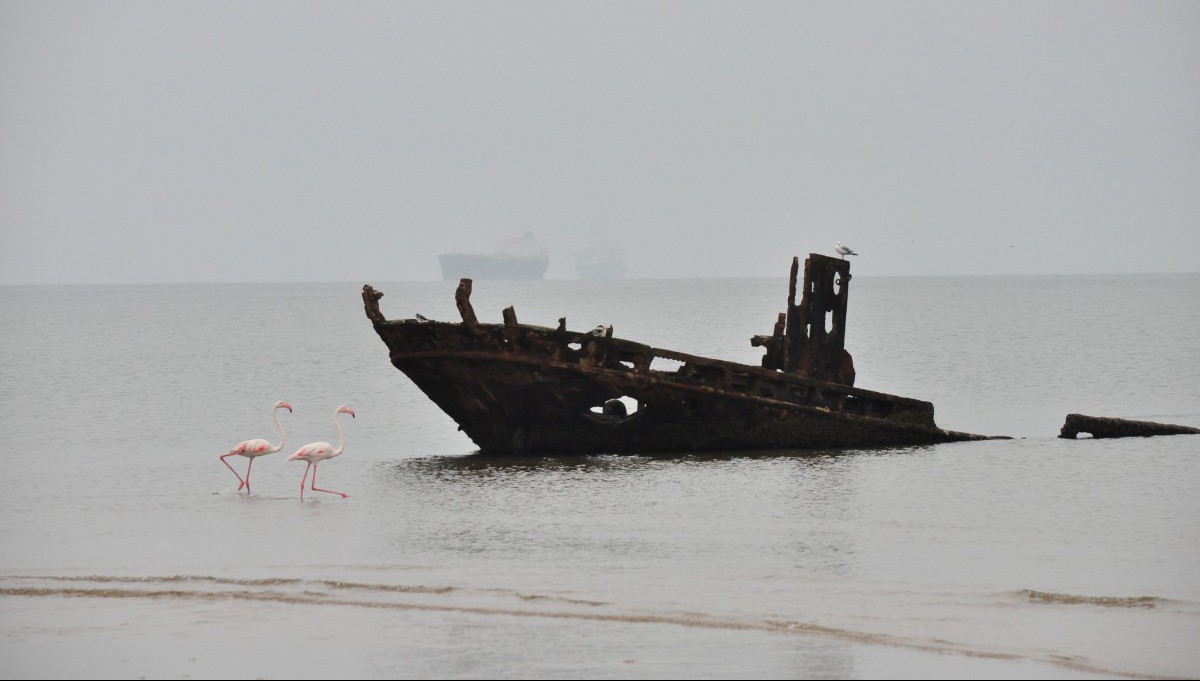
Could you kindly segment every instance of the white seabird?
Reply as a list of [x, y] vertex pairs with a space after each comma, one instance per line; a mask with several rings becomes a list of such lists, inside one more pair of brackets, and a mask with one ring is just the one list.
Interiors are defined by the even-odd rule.
[[842, 256], [842, 260], [847, 255], [859, 255], [847, 246], [844, 246], [839, 240], [836, 244], [835, 250]]

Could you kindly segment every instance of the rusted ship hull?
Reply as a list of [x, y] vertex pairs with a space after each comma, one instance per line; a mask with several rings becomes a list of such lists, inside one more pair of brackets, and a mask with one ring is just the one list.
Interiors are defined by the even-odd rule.
[[[865, 391], [778, 380], [757, 367], [730, 365], [730, 380], [745, 385], [760, 379], [760, 394], [721, 387], [724, 375], [688, 376], [688, 364], [673, 372], [595, 366], [586, 349], [572, 352], [568, 335], [560, 352], [534, 356], [503, 352], [502, 328], [482, 326], [483, 337], [474, 337], [459, 325], [397, 321], [377, 325], [376, 329], [391, 349], [391, 361], [458, 424], [484, 453], [634, 453], [756, 449], [861, 447], [923, 444], [977, 438], [941, 430], [931, 425], [932, 405], [926, 402], [874, 397]], [[623, 397], [637, 399], [638, 409], [624, 416], [602, 413], [606, 401]], [[834, 410], [858, 402], [865, 412], [887, 411], [885, 418]], [[618, 342], [596, 350], [596, 354], [612, 351]], [[807, 393], [804, 404], [793, 400]]]
[[[854, 375], [839, 341], [832, 359], [824, 358], [820, 342], [790, 353], [809, 368], [802, 371], [783, 371], [688, 355], [616, 338], [601, 329], [590, 332], [567, 331], [563, 319], [557, 329], [519, 324], [512, 308], [504, 310], [504, 324], [479, 324], [469, 302], [471, 282], [464, 279], [456, 296], [463, 323], [385, 319], [378, 309], [379, 292], [365, 285], [363, 295], [368, 316], [389, 350], [391, 362], [458, 423], [484, 454], [638, 453], [903, 446], [986, 438], [937, 428], [929, 402], [864, 390], [839, 382], [811, 377], [825, 366], [842, 377]], [[768, 348], [764, 366], [790, 356], [782, 318], [775, 337], [755, 340]], [[794, 306], [796, 269], [793, 265], [790, 306]], [[637, 407], [628, 410], [612, 402], [621, 398]], [[805, 292], [811, 289], [807, 267]]]

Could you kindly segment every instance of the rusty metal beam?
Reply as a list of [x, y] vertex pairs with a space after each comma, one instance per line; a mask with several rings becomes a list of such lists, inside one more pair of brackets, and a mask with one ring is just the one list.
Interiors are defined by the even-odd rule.
[[1094, 438], [1147, 437], [1151, 436], [1189, 434], [1200, 434], [1200, 428], [1117, 418], [1089, 416], [1074, 413], [1067, 415], [1059, 437], [1065, 439], [1076, 439], [1081, 432], [1089, 434]]

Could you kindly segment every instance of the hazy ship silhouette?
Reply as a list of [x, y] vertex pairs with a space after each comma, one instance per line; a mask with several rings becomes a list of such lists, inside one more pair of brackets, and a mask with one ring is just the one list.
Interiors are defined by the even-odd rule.
[[525, 232], [519, 237], [498, 242], [490, 253], [444, 253], [439, 256], [443, 280], [451, 281], [466, 278], [484, 280], [535, 280], [543, 278], [548, 267], [549, 260], [544, 242], [534, 238], [531, 232]]

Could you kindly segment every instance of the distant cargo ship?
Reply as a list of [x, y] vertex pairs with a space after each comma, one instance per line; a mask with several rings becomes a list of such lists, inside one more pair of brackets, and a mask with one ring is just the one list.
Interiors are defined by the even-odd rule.
[[445, 253], [439, 255], [443, 280], [451, 281], [466, 278], [484, 280], [537, 280], [543, 278], [548, 267], [549, 258], [543, 242], [534, 238], [530, 232], [526, 232], [520, 237], [499, 242], [491, 253]]

